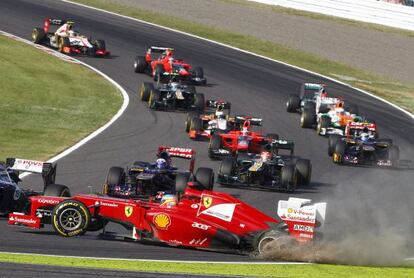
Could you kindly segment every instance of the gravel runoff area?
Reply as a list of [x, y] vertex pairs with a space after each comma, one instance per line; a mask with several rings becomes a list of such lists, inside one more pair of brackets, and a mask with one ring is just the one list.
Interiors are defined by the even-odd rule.
[[259, 4], [247, 4], [242, 1], [215, 0], [110, 0], [118, 3], [182, 18], [194, 22], [216, 27], [226, 30], [267, 40], [313, 54], [373, 73], [388, 77], [397, 81], [413, 83], [414, 61], [414, 33], [410, 35], [397, 32], [393, 33], [380, 31], [352, 26], [331, 20], [319, 20], [304, 16], [291, 15], [273, 11], [270, 6]]

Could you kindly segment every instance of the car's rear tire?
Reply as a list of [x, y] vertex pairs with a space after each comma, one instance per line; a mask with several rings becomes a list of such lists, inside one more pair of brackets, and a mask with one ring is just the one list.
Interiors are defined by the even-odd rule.
[[209, 153], [208, 154], [210, 158], [214, 158], [213, 155], [212, 151], [215, 150], [219, 150], [221, 147], [221, 136], [217, 134], [213, 134], [210, 139], [208, 150]]
[[203, 125], [202, 120], [199, 118], [193, 118], [192, 117], [191, 122], [190, 130], [194, 130], [194, 131], [198, 132], [202, 131]]
[[[58, 48], [59, 52], [64, 53], [65, 53], [65, 47], [70, 47], [70, 43], [69, 38], [65, 37], [60, 37], [58, 43]], [[67, 54], [69, 54], [68, 52]]]
[[123, 184], [125, 180], [125, 172], [123, 168], [115, 166], [116, 167], [111, 167], [108, 172], [106, 180], [106, 183], [111, 187]]
[[303, 113], [301, 115], [300, 124], [302, 128], [312, 128], [316, 122], [316, 115], [315, 110], [309, 109], [304, 109]]
[[334, 152], [332, 158], [334, 163], [338, 164], [342, 164], [343, 160], [343, 157], [346, 151], [346, 147], [347, 145], [345, 141], [339, 140], [336, 144], [334, 150]]
[[329, 136], [328, 143], [328, 155], [331, 156], [332, 156], [335, 150], [335, 145], [336, 147], [337, 142], [341, 140], [342, 136], [335, 134], [333, 134]]
[[297, 176], [297, 184], [300, 185], [309, 185], [311, 180], [312, 166], [310, 160], [306, 159], [300, 159], [296, 161], [295, 168]]
[[39, 44], [41, 43], [45, 40], [46, 36], [46, 35], [43, 28], [34, 28], [32, 32], [32, 41], [37, 44]]
[[191, 124], [191, 120], [194, 118], [199, 118], [200, 114], [200, 112], [198, 111], [189, 111], [187, 114], [186, 120], [185, 122], [186, 130], [187, 134], [190, 130]]
[[55, 206], [52, 212], [52, 226], [55, 231], [60, 235], [66, 237], [71, 237], [81, 235], [85, 233], [88, 229], [91, 220], [91, 216], [89, 210], [84, 204], [79, 201], [75, 200], [65, 200]]
[[202, 67], [194, 67], [192, 72], [194, 77], [199, 78], [204, 78], [204, 71]]
[[279, 252], [284, 253], [291, 249], [293, 244], [293, 240], [291, 236], [278, 230], [273, 229], [264, 232], [259, 235], [254, 241], [253, 246], [255, 252], [262, 256], [270, 253]]
[[147, 62], [144, 56], [136, 56], [134, 60], [134, 72], [137, 73], [144, 73], [146, 68], [148, 67]]
[[198, 93], [194, 95], [194, 105], [198, 111], [199, 111], [203, 112], [205, 108], [205, 98], [203, 93]]
[[160, 99], [160, 92], [156, 89], [152, 89], [154, 90], [151, 90], [150, 96], [148, 102], [150, 108], [152, 109], [156, 109], [156, 104]]
[[64, 185], [58, 184], [49, 184], [45, 189], [43, 193], [44, 196], [61, 197], [71, 197], [70, 191], [68, 187]]
[[293, 165], [287, 165], [281, 168], [281, 184], [288, 192], [292, 192], [296, 189], [297, 183], [297, 178], [295, 168]]
[[188, 172], [178, 172], [175, 179], [175, 191], [179, 194], [180, 194], [184, 193], [190, 178], [190, 173]]
[[154, 90], [154, 87], [152, 83], [148, 82], [143, 82], [141, 85], [140, 91], [140, 95], [141, 101], [148, 102], [148, 101], [150, 97], [151, 91]]
[[221, 163], [219, 168], [219, 172], [217, 172], [221, 175], [224, 175], [229, 176], [233, 175], [235, 169], [236, 161], [234, 158], [225, 158]]
[[306, 109], [313, 110], [316, 114], [316, 103], [312, 101], [308, 101], [304, 103], [304, 105], [303, 109], [306, 110]]
[[212, 191], [214, 186], [214, 173], [212, 169], [211, 168], [201, 167], [199, 168], [198, 168], [195, 175], [195, 179], [197, 182], [197, 183], [201, 185], [204, 189]]
[[287, 105], [286, 103], [287, 108], [287, 112], [294, 113], [292, 112], [297, 112], [300, 107], [300, 104], [301, 100], [299, 96], [300, 95], [294, 94], [290, 94], [288, 98]]

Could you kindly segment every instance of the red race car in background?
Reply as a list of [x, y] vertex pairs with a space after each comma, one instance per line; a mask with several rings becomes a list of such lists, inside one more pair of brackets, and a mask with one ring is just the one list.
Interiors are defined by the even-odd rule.
[[278, 140], [279, 138], [277, 134], [269, 134], [265, 136], [260, 132], [251, 131], [251, 125], [262, 126], [262, 119], [253, 117], [241, 116], [235, 116], [236, 125], [241, 122], [242, 124], [240, 130], [234, 130], [227, 133], [217, 134], [213, 134], [210, 139], [208, 150], [209, 157], [213, 159], [218, 159], [237, 156], [236, 155], [241, 152], [248, 153], [260, 153], [263, 149], [263, 147], [269, 144], [274, 140]]
[[[149, 241], [163, 243], [173, 246], [180, 246], [213, 250], [222, 250], [248, 252], [255, 251], [261, 253], [265, 252], [279, 243], [285, 245], [286, 241], [280, 239], [288, 239], [290, 244], [311, 242], [318, 233], [322, 232], [323, 224], [325, 219], [326, 203], [310, 204], [311, 200], [295, 198], [291, 198], [287, 201], [279, 201], [277, 213], [281, 221], [273, 218], [254, 208], [229, 194], [207, 190], [208, 184], [214, 179], [214, 175], [211, 171], [211, 179], [204, 181], [198, 180], [198, 173], [184, 186], [177, 186], [175, 195], [164, 196], [160, 201], [133, 199], [124, 199], [98, 195], [88, 195], [82, 194], [71, 197], [58, 197], [36, 196], [30, 197], [30, 206], [26, 214], [20, 213], [10, 213], [8, 223], [12, 225], [21, 225], [36, 229], [42, 228], [46, 224], [50, 223], [57, 234], [66, 237], [81, 236], [89, 230], [97, 230], [104, 227], [110, 221], [118, 223], [125, 227], [129, 230], [130, 238], [137, 241]], [[93, 223], [102, 223], [98, 227]]]
[[174, 48], [152, 46], [147, 49], [145, 56], [136, 56], [134, 63], [134, 71], [137, 73], [146, 73], [154, 77], [154, 81], [164, 83], [170, 81], [172, 77], [177, 81], [187, 82], [196, 85], [204, 85], [208, 82], [204, 76], [204, 72], [202, 67], [193, 67], [181, 59], [173, 58]]
[[[32, 32], [32, 42], [39, 44], [44, 44], [58, 50], [59, 52], [67, 54], [73, 54], [71, 53], [100, 57], [105, 57], [110, 55], [110, 52], [106, 50], [105, 40], [94, 40], [83, 35], [73, 29], [74, 22], [61, 19], [54, 19], [46, 18], [42, 28], [38, 27], [34, 28]], [[52, 30], [51, 26], [59, 26]]]

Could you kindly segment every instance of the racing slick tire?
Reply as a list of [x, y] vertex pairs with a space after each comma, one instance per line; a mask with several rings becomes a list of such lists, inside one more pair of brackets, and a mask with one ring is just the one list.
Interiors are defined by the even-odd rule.
[[221, 162], [218, 173], [223, 176], [225, 175], [228, 176], [232, 176], [234, 172], [236, 161], [234, 158], [226, 158]]
[[340, 141], [337, 142], [335, 146], [332, 158], [333, 162], [337, 164], [342, 164], [343, 160], [343, 157], [345, 153], [347, 145], [346, 142], [340, 140]]
[[259, 234], [253, 242], [253, 247], [255, 251], [260, 255], [265, 255], [271, 252], [282, 252], [282, 254], [289, 251], [294, 243], [291, 236], [284, 232], [275, 229], [271, 229], [263, 232]]
[[335, 150], [335, 145], [336, 147], [337, 142], [341, 140], [342, 136], [341, 136], [337, 134], [332, 134], [329, 136], [328, 143], [328, 155], [331, 157], [333, 154]]
[[55, 206], [52, 212], [52, 226], [55, 231], [60, 235], [66, 237], [71, 237], [81, 235], [85, 233], [88, 229], [91, 220], [91, 216], [89, 211], [87, 207], [82, 203], [76, 200], [70, 200], [70, 199], [61, 202]]
[[175, 179], [175, 191], [180, 194], [184, 193], [190, 178], [190, 173], [188, 172], [178, 172]]
[[295, 167], [297, 178], [297, 184], [300, 185], [309, 185], [311, 180], [312, 166], [310, 160], [306, 159], [300, 159], [296, 161]]
[[134, 62], [134, 72], [137, 73], [144, 73], [148, 65], [147, 64], [146, 60], [144, 56], [136, 56]]
[[143, 82], [140, 89], [140, 97], [141, 101], [148, 102], [148, 99], [149, 101], [151, 91], [154, 90], [154, 87], [152, 83], [148, 82]]
[[195, 117], [191, 119], [190, 130], [194, 130], [194, 131], [198, 132], [202, 131], [203, 124], [201, 119], [199, 118], [195, 118]]
[[[62, 53], [65, 53], [64, 49], [66, 48], [64, 47], [70, 47], [70, 43], [69, 38], [65, 37], [60, 37], [58, 41], [58, 51]], [[71, 53], [67, 53], [65, 54], [69, 54]]]
[[292, 165], [287, 165], [281, 168], [281, 184], [288, 192], [292, 192], [296, 189], [297, 183], [297, 177], [295, 167]]
[[34, 28], [32, 32], [32, 41], [37, 44], [39, 44], [41, 43], [45, 40], [46, 36], [46, 35], [43, 28]]
[[198, 93], [194, 95], [194, 105], [198, 111], [204, 111], [205, 107], [205, 98], [203, 93]]
[[123, 183], [125, 179], [125, 172], [123, 168], [115, 166], [116, 167], [111, 167], [108, 172], [106, 180], [107, 185], [111, 187], [119, 185]]
[[68, 187], [64, 185], [58, 184], [49, 184], [45, 189], [43, 193], [43, 196], [62, 197], [71, 197], [70, 191]]
[[214, 186], [214, 173], [212, 169], [211, 168], [201, 167], [199, 168], [198, 168], [195, 174], [195, 179], [204, 189], [212, 191]]
[[315, 110], [309, 109], [304, 109], [303, 113], [301, 114], [300, 125], [303, 128], [312, 128], [316, 122], [316, 115]]
[[157, 107], [156, 108], [157, 103], [160, 99], [160, 92], [156, 89], [152, 90], [151, 91], [150, 96], [148, 102], [149, 107], [152, 109], [156, 109]]
[[199, 118], [200, 114], [200, 112], [198, 111], [190, 111], [187, 113], [186, 122], [185, 120], [186, 130], [187, 134], [190, 130], [191, 124], [191, 120], [194, 118]]
[[395, 167], [399, 167], [399, 152], [400, 154], [399, 147], [394, 145], [388, 148], [388, 159], [392, 162], [392, 166]]
[[196, 78], [204, 78], [204, 71], [202, 67], [194, 67], [192, 71], [192, 75]]
[[317, 129], [316, 130], [318, 135], [322, 135], [321, 134], [323, 128], [327, 128], [330, 127], [331, 123], [331, 118], [326, 116], [324, 116], [320, 118], [320, 120], [317, 125]]
[[300, 107], [300, 103], [301, 101], [299, 95], [294, 94], [290, 94], [288, 98], [288, 100], [286, 104], [287, 108], [287, 112], [293, 113], [298, 111]]
[[210, 158], [214, 158], [212, 154], [212, 151], [215, 150], [219, 150], [221, 147], [221, 138], [219, 134], [213, 134], [210, 139], [208, 150], [208, 154]]
[[315, 111], [316, 114], [316, 103], [311, 101], [308, 101], [304, 103], [304, 107], [303, 108], [304, 110], [309, 109]]
[[161, 83], [162, 81], [162, 77], [165, 71], [164, 66], [162, 64], [158, 64], [155, 66], [154, 75], [154, 81], [158, 83]]

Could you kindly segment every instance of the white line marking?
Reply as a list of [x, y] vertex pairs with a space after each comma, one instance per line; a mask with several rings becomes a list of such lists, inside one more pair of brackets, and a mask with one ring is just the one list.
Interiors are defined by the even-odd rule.
[[225, 44], [198, 36], [181, 31], [141, 20], [112, 12], [98, 8], [92, 7], [87, 5], [74, 2], [67, 0], [60, 0], [63, 2], [95, 10], [113, 15], [132, 20], [145, 24], [167, 30], [199, 39], [212, 43], [235, 50], [271, 61], [293, 68], [324, 78], [342, 85], [370, 96], [385, 103], [402, 112], [409, 116], [414, 121], [414, 115], [408, 111], [380, 97], [372, 94], [366, 91], [353, 87], [350, 85], [330, 77], [305, 69], [277, 60], [245, 50]]
[[[127, 107], [129, 103], [129, 97], [127, 93], [121, 85], [120, 85], [106, 74], [91, 66], [75, 58], [66, 56], [56, 51], [41, 45], [37, 45], [25, 39], [0, 30], [0, 34], [36, 47], [44, 50], [48, 53], [53, 52], [53, 55], [64, 59], [62, 60], [68, 61], [72, 60], [90, 69], [99, 74], [107, 80], [117, 88], [121, 92], [123, 99], [123, 103], [121, 107], [115, 115], [105, 124], [84, 138], [74, 145], [65, 150], [47, 161], [50, 162], [54, 162], [76, 150], [101, 133], [111, 125], [123, 114]], [[25, 177], [31, 173], [24, 173], [19, 176], [21, 178]]]
[[286, 265], [288, 264], [293, 265], [300, 265], [311, 264], [313, 263], [297, 262], [240, 262], [212, 261], [191, 261], [169, 260], [163, 260], [141, 259], [134, 259], [112, 258], [92, 257], [76, 256], [72, 256], [50, 255], [34, 253], [29, 253], [7, 252], [0, 252], [0, 254], [23, 255], [35, 256], [48, 257], [65, 258], [82, 259], [105, 260], [124, 261], [149, 262], [173, 263], [180, 263], [203, 264], [237, 264], [242, 265], [246, 264], [267, 265], [279, 265], [277, 264]]

